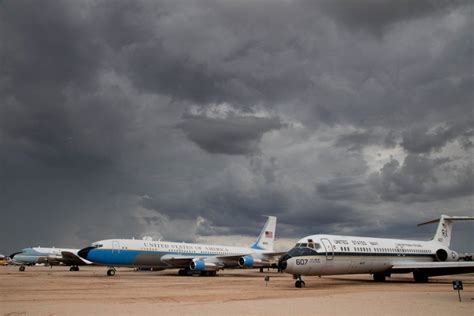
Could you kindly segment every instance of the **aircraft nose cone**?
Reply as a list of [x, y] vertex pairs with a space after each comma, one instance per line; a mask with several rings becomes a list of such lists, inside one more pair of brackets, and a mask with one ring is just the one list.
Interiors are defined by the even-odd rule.
[[78, 253], [78, 255], [82, 258], [87, 260], [88, 258], [87, 259], [89, 252], [93, 249], [95, 249], [95, 247], [94, 247], [90, 246], [92, 247], [88, 247], [81, 249]]
[[278, 267], [280, 271], [284, 271], [287, 267], [287, 260], [291, 258], [292, 257], [287, 254], [285, 254], [279, 259], [278, 263]]

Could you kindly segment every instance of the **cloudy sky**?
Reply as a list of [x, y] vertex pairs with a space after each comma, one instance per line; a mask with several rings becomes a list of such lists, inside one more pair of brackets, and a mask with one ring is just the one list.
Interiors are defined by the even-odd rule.
[[[474, 216], [474, 124], [473, 5], [471, 1], [411, 0], [305, 1], [21, 1], [0, 1], [0, 252], [7, 254], [28, 246], [83, 247], [98, 239], [148, 236], [167, 239], [244, 245], [256, 237], [265, 219], [262, 214], [278, 216], [277, 243], [280, 250], [306, 234], [325, 233], [430, 239], [436, 226], [415, 227], [416, 223], [436, 218], [441, 214]], [[455, 225], [454, 248], [473, 251], [474, 230], [472, 223]]]

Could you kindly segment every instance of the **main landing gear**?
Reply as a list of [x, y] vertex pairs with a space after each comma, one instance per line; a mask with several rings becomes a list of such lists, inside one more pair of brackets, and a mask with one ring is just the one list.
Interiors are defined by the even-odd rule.
[[26, 266], [22, 265], [19, 267], [19, 271], [23, 272], [24, 270], [25, 272], [25, 267]]
[[295, 287], [298, 288], [303, 288], [305, 287], [305, 283], [302, 278], [301, 275], [298, 275], [294, 277], [298, 280], [295, 281]]
[[373, 276], [373, 280], [376, 282], [384, 282], [386, 279], [386, 275], [383, 273], [374, 273]]
[[200, 276], [216, 276], [217, 272], [215, 271], [207, 271], [193, 272], [192, 270], [188, 269], [182, 269], [178, 270], [178, 275], [181, 276], [193, 276], [193, 274], [195, 274], [199, 273]]
[[201, 271], [200, 274], [200, 276], [216, 276], [216, 271]]
[[188, 269], [181, 269], [178, 271], [178, 275], [181, 276], [190, 276], [192, 275], [192, 271]]
[[107, 276], [115, 276], [116, 270], [114, 267], [109, 267], [109, 269], [107, 271]]
[[414, 270], [413, 275], [415, 282], [422, 283], [427, 283], [429, 279], [429, 276], [426, 274], [420, 271], [415, 271]]
[[71, 266], [70, 269], [70, 271], [79, 271], [80, 270], [78, 266]]

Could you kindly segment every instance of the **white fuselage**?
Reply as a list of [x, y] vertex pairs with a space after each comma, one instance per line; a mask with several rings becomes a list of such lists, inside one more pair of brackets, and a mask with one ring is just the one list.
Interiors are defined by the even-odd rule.
[[12, 259], [14, 264], [25, 264], [27, 265], [41, 263], [55, 264], [59, 264], [62, 257], [62, 252], [64, 251], [71, 252], [75, 254], [79, 251], [79, 249], [61, 248], [57, 248], [33, 247], [23, 249], [22, 252], [15, 254]]
[[[239, 256], [264, 254], [266, 251], [252, 248], [202, 244], [159, 241], [120, 239], [113, 239], [99, 241], [92, 244], [94, 248], [89, 250], [85, 256], [86, 259], [99, 264], [113, 266], [133, 266], [163, 268], [171, 268], [165, 259], [174, 256], [178, 258], [180, 257], [205, 258], [208, 263], [218, 262], [222, 264], [223, 260], [218, 256]], [[236, 259], [234, 266], [239, 266]]]
[[[286, 261], [285, 272], [297, 275], [325, 275], [371, 273], [380, 273], [388, 270], [397, 263], [416, 262], [430, 262], [438, 260], [437, 255], [443, 253], [447, 254], [443, 261], [457, 260], [457, 253], [432, 241], [425, 241], [363, 237], [328, 235], [313, 235], [302, 238], [293, 249], [288, 252], [289, 257]], [[312, 248], [308, 247], [312, 243]]]

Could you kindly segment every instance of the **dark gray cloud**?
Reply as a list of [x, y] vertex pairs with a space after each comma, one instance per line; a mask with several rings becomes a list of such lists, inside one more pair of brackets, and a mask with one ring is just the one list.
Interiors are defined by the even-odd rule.
[[404, 131], [402, 135], [403, 139], [401, 145], [406, 151], [413, 153], [428, 153], [431, 151], [441, 150], [449, 141], [458, 140], [464, 149], [468, 149], [473, 146], [471, 140], [474, 135], [474, 121], [472, 118], [468, 118], [465, 122], [457, 122], [438, 127], [430, 130], [421, 127], [414, 127], [408, 131]]
[[283, 124], [278, 119], [272, 118], [244, 117], [211, 118], [199, 116], [187, 116], [178, 125], [191, 141], [195, 142], [199, 147], [210, 153], [220, 153], [234, 155], [250, 155], [259, 151], [259, 143], [264, 133], [277, 129], [283, 128]]
[[373, 174], [370, 180], [374, 190], [379, 193], [382, 199], [387, 200], [400, 200], [406, 202], [419, 202], [433, 200], [440, 200], [462, 196], [471, 196], [474, 188], [471, 178], [473, 173], [472, 162], [466, 165], [457, 166], [451, 163], [450, 158], [430, 158], [423, 155], [418, 155], [410, 154], [405, 159], [402, 166], [397, 160], [393, 159], [382, 167], [379, 173]]
[[447, 1], [437, 0], [426, 0], [418, 1], [402, 0], [395, 2], [388, 0], [378, 0], [338, 1], [324, 0], [322, 1], [315, 1], [316, 5], [345, 25], [353, 31], [367, 30], [376, 34], [382, 34], [393, 24], [433, 15], [438, 15], [469, 2], [462, 0]]
[[397, 144], [397, 140], [396, 136], [393, 131], [372, 131], [366, 130], [342, 135], [337, 138], [335, 145], [338, 147], [345, 147], [349, 149], [347, 150], [359, 151], [365, 147], [371, 145], [380, 145], [386, 147], [395, 147]]
[[[191, 2], [179, 1], [0, 1], [0, 205], [2, 222], [0, 251], [7, 253], [34, 244], [81, 247], [101, 238], [150, 235], [170, 239], [200, 240], [218, 235], [257, 235], [264, 214], [279, 216], [278, 236], [295, 239], [316, 232], [401, 236], [422, 236], [429, 231], [418, 231], [412, 224], [446, 213], [455, 215], [472, 214], [473, 180], [473, 129], [472, 104], [474, 88], [472, 73], [472, 3], [461, 1], [275, 1], [210, 1]], [[467, 248], [465, 241], [474, 238], [467, 228], [455, 246]]]

